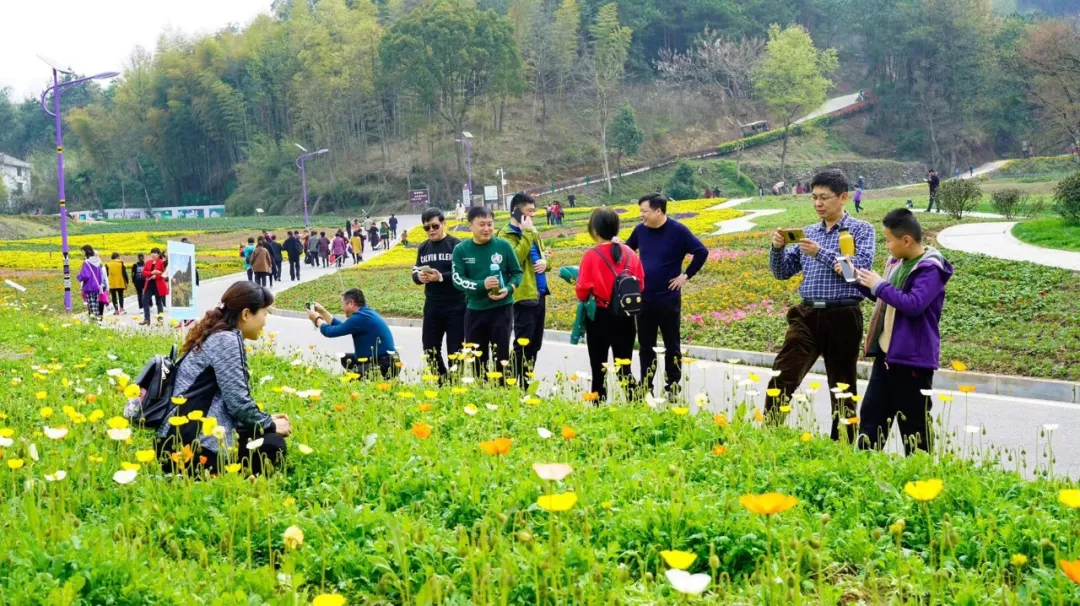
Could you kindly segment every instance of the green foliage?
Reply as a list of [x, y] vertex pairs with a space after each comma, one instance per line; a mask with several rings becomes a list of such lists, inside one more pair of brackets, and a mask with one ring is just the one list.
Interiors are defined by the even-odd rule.
[[958, 220], [962, 219], [964, 214], [975, 210], [983, 195], [981, 189], [974, 179], [951, 179], [941, 184], [939, 189], [940, 207], [952, 217]]
[[680, 161], [674, 173], [667, 183], [664, 190], [666, 196], [672, 200], [682, 200], [695, 199], [700, 197], [699, 189], [695, 181], [695, 171], [688, 161]]
[[1023, 194], [1020, 190], [1013, 188], [996, 191], [991, 194], [991, 203], [996, 212], [1009, 219], [1019, 216], [1027, 216], [1029, 205], [1029, 197]]
[[638, 127], [633, 107], [628, 103], [623, 102], [619, 107], [610, 127], [609, 134], [609, 142], [612, 148], [618, 150], [616, 166], [621, 166], [622, 155], [632, 156], [637, 154], [641, 144], [644, 140], [644, 135]]
[[1063, 219], [1056, 217], [1045, 217], [1022, 222], [1014, 226], [1012, 233], [1016, 238], [1029, 244], [1042, 247], [1080, 252], [1080, 225], [1069, 225]]
[[0, 204], [7, 204], [9, 195], [5, 181], [2, 179], [0, 179]]
[[1061, 180], [1054, 189], [1055, 211], [1068, 225], [1080, 225], [1080, 171], [1071, 176]]

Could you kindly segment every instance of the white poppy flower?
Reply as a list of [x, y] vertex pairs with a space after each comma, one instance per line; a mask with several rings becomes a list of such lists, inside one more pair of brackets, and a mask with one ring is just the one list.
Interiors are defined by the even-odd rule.
[[85, 389], [81, 388], [75, 388], [74, 391], [79, 394], [82, 395], [83, 395], [86, 393]]
[[107, 432], [108, 437], [116, 441], [125, 441], [131, 438], [132, 433], [130, 428], [124, 428], [120, 429], [116, 428], [111, 428]]
[[651, 394], [647, 394], [645, 399], [647, 404], [650, 408], [655, 409], [659, 408], [661, 405], [666, 403], [666, 398], [657, 398]]
[[124, 373], [123, 369], [119, 368], [113, 368], [115, 369], [110, 369], [106, 371], [106, 375], [113, 377], [121, 377]]
[[36, 462], [40, 460], [38, 452], [35, 444], [31, 443], [28, 448], [28, 452], [31, 459]]
[[780, 376], [781, 372], [782, 371], [776, 370], [770, 370], [769, 373], [770, 377], [775, 377], [773, 378]]
[[932, 397], [933, 395], [933, 390], [931, 389], [923, 389], [919, 391], [923, 396], [928, 397]]
[[136, 470], [121, 470], [114, 473], [113, 478], [115, 482], [124, 485], [129, 484], [134, 481], [138, 473]]
[[696, 574], [691, 574], [685, 571], [676, 569], [669, 569], [665, 573], [673, 588], [682, 593], [694, 595], [701, 594], [707, 587], [711, 581], [711, 577], [707, 574], [702, 573]]
[[13, 445], [14, 441], [10, 438], [0, 436], [0, 447], [9, 447]]
[[538, 435], [543, 439], [550, 439], [553, 435], [551, 431], [547, 429], [542, 427], [538, 427], [537, 430]]
[[258, 438], [248, 442], [246, 447], [250, 450], [256, 450], [262, 446], [264, 442], [264, 438]]
[[531, 467], [537, 476], [544, 480], [555, 481], [561, 481], [573, 471], [572, 465], [563, 463], [536, 463]]
[[842, 399], [840, 400], [846, 399], [850, 399], [853, 395], [849, 392], [842, 391], [838, 392], [834, 391], [836, 399]]
[[470, 404], [471, 405], [466, 405], [463, 409], [464, 413], [470, 416], [475, 416], [478, 411], [474, 406]]
[[65, 479], [67, 474], [64, 470], [59, 470], [52, 474], [48, 474], [44, 476], [46, 481], [51, 482], [61, 481]]
[[451, 372], [456, 372], [458, 369], [458, 364], [457, 366], [456, 364], [449, 367], [448, 371]]
[[290, 386], [284, 386], [281, 388], [283, 393], [294, 394], [298, 393], [296, 389]]
[[224, 440], [226, 436], [226, 430], [223, 426], [219, 425], [212, 430], [212, 436], [219, 440]]
[[709, 401], [708, 395], [704, 393], [700, 393], [695, 396], [695, 403], [697, 406], [702, 408], [708, 405]]
[[1047, 431], [1053, 431], [1058, 429], [1060, 425], [1058, 424], [1043, 424], [1043, 429]]
[[486, 404], [487, 409], [491, 411], [495, 411], [499, 409], [497, 405], [490, 404]]
[[260, 385], [266, 384], [274, 379], [275, 378], [271, 375], [265, 375], [267, 376], [263, 376], [260, 380]]
[[749, 390], [745, 392], [745, 396], [750, 398], [757, 397], [761, 393], [753, 390]]
[[472, 384], [475, 382], [475, 378], [471, 377], [463, 377], [460, 381], [464, 384]]
[[754, 385], [754, 381], [748, 378], [738, 381], [738, 386], [742, 387], [746, 387]]
[[653, 348], [655, 353], [659, 355], [659, 354], [663, 354], [666, 352], [666, 348], [662, 346], [657, 346]]
[[64, 438], [68, 433], [68, 428], [54, 428], [45, 426], [43, 430], [44, 435], [49, 438], [55, 440], [60, 440]]
[[792, 401], [799, 403], [805, 403], [809, 400], [806, 395], [801, 393], [797, 393], [792, 396]]
[[972, 425], [967, 425], [965, 429], [967, 433], [971, 434], [975, 434], [979, 433], [982, 429], [978, 426]]
[[302, 366], [305, 362], [303, 360], [298, 358], [299, 359], [296, 359], [291, 362], [291, 366], [298, 367], [298, 366]]
[[375, 445], [378, 437], [377, 434], [372, 434], [366, 435], [364, 445], [365, 443], [365, 448], [370, 448]]

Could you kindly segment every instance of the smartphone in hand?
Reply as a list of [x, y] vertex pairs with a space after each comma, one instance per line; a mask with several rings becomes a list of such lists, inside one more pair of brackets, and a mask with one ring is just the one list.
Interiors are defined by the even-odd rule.
[[857, 282], [857, 274], [851, 258], [846, 256], [838, 256], [836, 259], [840, 266], [843, 277], [845, 282], [853, 284]]
[[806, 237], [803, 229], [782, 229], [780, 231], [784, 238], [785, 243], [790, 244], [796, 244]]

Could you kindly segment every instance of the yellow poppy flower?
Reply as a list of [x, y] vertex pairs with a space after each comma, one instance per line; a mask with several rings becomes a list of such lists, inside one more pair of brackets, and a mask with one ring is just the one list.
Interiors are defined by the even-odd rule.
[[136, 452], [136, 458], [139, 462], [144, 463], [150, 463], [156, 458], [156, 454], [154, 450], [141, 450]]
[[1075, 509], [1080, 508], [1080, 490], [1074, 489], [1068, 489], [1064, 490], [1060, 490], [1058, 498], [1059, 502], [1067, 506], [1067, 507]]
[[537, 505], [543, 509], [550, 512], [561, 512], [569, 510], [577, 501], [577, 495], [573, 492], [551, 495], [545, 495], [538, 498]]
[[696, 554], [688, 552], [676, 550], [664, 550], [659, 553], [669, 567], [680, 570], [685, 570], [689, 568], [697, 558]]
[[904, 488], [905, 493], [918, 501], [924, 502], [928, 502], [937, 498], [943, 489], [943, 481], [939, 479], [929, 479], [931, 480], [907, 482]]
[[758, 495], [749, 494], [741, 496], [739, 501], [742, 506], [751, 512], [763, 515], [771, 515], [783, 512], [795, 506], [798, 502], [797, 498], [779, 493], [766, 493]]

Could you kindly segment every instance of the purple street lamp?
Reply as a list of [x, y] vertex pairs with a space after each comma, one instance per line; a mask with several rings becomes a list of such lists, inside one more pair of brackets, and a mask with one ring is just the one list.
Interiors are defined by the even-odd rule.
[[[52, 68], [54, 84], [43, 92], [40, 100], [43, 111], [55, 119], [55, 126], [58, 169], [58, 191], [60, 214], [64, 284], [64, 305], [67, 313], [72, 313], [72, 304], [69, 247], [65, 190], [62, 135], [61, 122], [60, 100], [64, 91], [71, 87], [83, 84], [91, 80], [117, 77], [119, 72], [108, 72], [63, 83], [59, 82], [59, 73], [72, 74], [72, 69], [60, 67], [60, 63], [38, 56]], [[53, 94], [53, 110], [49, 109], [45, 100], [51, 90]]]
[[307, 192], [306, 189], [306, 179], [305, 162], [307, 158], [325, 154], [329, 152], [328, 148], [313, 152], [308, 152], [308, 150], [299, 144], [295, 144], [304, 154], [298, 157], [295, 164], [300, 168], [302, 179], [302, 188], [304, 209], [305, 229], [310, 229]]

